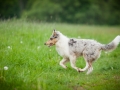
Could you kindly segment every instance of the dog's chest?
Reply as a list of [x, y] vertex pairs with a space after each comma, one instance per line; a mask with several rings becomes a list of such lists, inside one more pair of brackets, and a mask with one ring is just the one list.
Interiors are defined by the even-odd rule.
[[59, 55], [63, 57], [68, 57], [68, 48], [64, 46], [59, 46], [61, 47], [57, 46], [56, 45], [56, 49]]

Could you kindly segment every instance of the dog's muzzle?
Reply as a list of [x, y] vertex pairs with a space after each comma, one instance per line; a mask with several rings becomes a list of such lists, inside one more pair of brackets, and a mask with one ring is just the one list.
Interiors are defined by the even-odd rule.
[[47, 44], [45, 43], [43, 44], [49, 46], [47, 47], [53, 46], [53, 43]]

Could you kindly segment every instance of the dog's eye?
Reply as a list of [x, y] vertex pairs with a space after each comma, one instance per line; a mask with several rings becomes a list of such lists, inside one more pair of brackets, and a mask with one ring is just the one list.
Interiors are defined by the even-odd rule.
[[53, 40], [53, 38], [50, 38], [50, 40]]
[[54, 38], [57, 38], [57, 36], [54, 36]]
[[54, 34], [53, 38], [57, 38], [56, 34], [55, 36]]

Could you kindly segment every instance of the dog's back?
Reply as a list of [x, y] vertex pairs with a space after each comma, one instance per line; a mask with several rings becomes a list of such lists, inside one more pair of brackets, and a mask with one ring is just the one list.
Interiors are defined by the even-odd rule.
[[94, 40], [86, 39], [70, 39], [68, 45], [69, 43], [70, 52], [73, 53], [74, 53], [78, 56], [83, 55], [84, 52], [85, 54], [85, 52], [90, 54], [94, 54], [96, 51], [100, 51], [101, 49], [102, 44], [101, 44]]

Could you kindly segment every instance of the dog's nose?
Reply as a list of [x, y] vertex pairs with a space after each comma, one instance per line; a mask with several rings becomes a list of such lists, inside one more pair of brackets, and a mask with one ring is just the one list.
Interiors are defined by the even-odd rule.
[[43, 44], [46, 45], [46, 43]]

